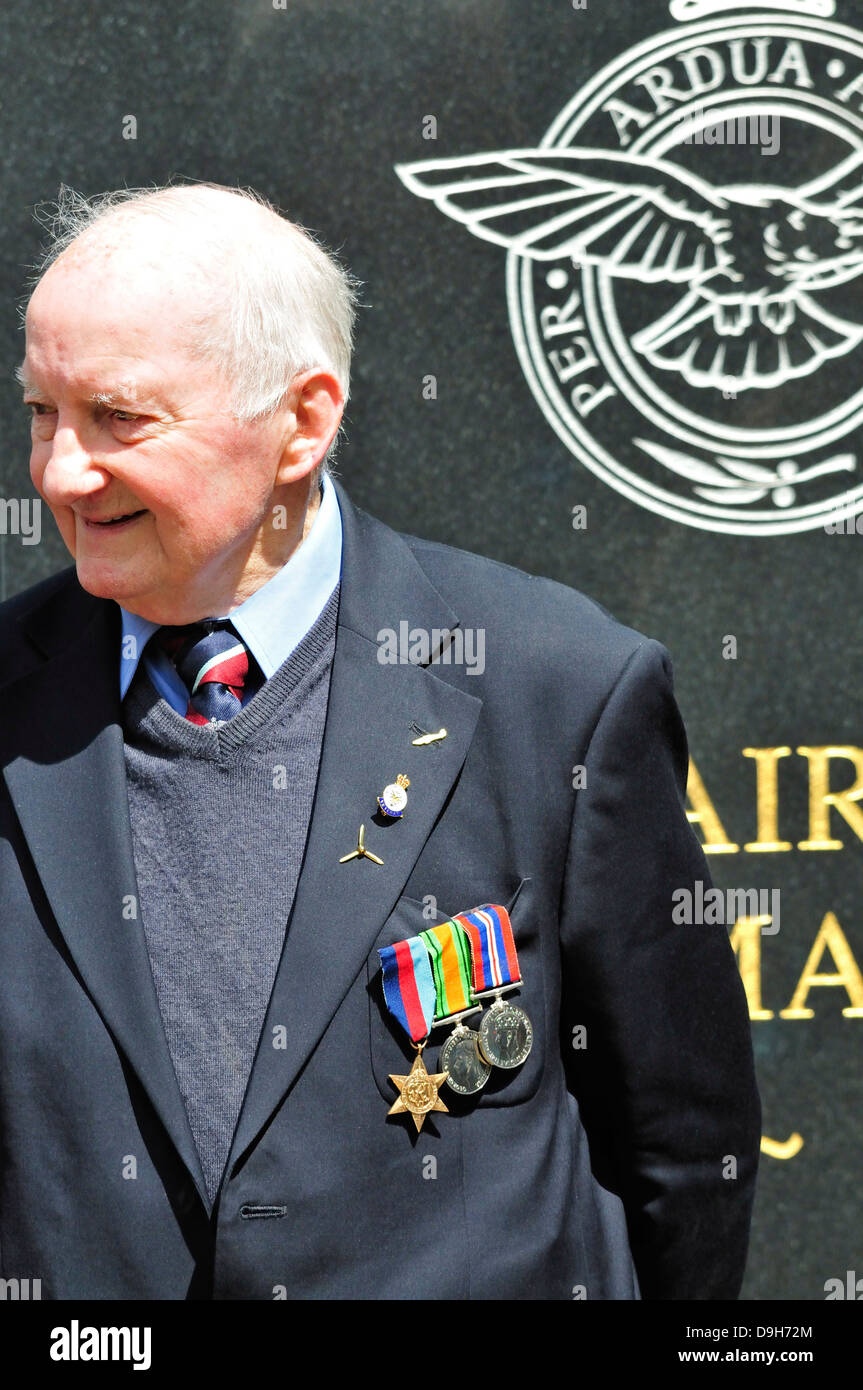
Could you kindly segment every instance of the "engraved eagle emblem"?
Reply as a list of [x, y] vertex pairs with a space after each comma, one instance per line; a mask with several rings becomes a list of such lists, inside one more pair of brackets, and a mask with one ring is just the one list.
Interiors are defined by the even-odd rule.
[[576, 266], [597, 266], [610, 276], [682, 287], [672, 308], [631, 336], [632, 347], [656, 368], [680, 374], [692, 387], [767, 389], [815, 372], [825, 361], [845, 354], [863, 341], [863, 325], [835, 312], [818, 297], [863, 272], [863, 151], [854, 153], [827, 172], [797, 189], [755, 182], [718, 186], [666, 160], [588, 148], [509, 150], [395, 166], [406, 187], [464, 225], [475, 235], [532, 260], [551, 261], [568, 255]]

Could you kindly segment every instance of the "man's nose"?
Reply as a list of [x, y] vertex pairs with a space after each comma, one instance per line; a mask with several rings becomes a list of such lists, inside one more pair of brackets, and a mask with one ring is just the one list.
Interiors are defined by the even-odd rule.
[[42, 491], [51, 503], [69, 503], [86, 494], [104, 487], [107, 470], [94, 460], [93, 454], [74, 426], [58, 424], [51, 445], [51, 451], [42, 479]]

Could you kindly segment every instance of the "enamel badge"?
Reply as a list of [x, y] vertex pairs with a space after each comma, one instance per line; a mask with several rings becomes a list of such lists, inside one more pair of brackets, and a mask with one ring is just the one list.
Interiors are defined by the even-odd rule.
[[400, 818], [404, 813], [407, 803], [407, 788], [410, 784], [410, 780], [403, 774], [399, 774], [395, 782], [385, 787], [383, 792], [378, 799], [378, 805], [383, 815], [389, 818]]

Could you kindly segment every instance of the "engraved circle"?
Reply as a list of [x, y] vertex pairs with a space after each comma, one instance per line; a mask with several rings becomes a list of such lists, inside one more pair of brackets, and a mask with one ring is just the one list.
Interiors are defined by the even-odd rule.
[[493, 1006], [483, 1017], [479, 1031], [479, 1047], [484, 1058], [493, 1065], [505, 1069], [510, 1069], [521, 1065], [530, 1053], [533, 1039], [532, 1026], [527, 1014], [520, 1007], [507, 1003], [497, 1006]]
[[441, 1050], [438, 1069], [450, 1072], [446, 1084], [456, 1093], [466, 1095], [474, 1094], [483, 1088], [491, 1074], [491, 1065], [484, 1061], [478, 1050], [478, 1035], [472, 1030], [454, 1034], [447, 1039]]
[[[567, 404], [543, 352], [534, 294], [535, 277], [563, 275], [562, 267], [539, 267], [512, 251], [507, 259], [507, 297], [515, 346], [528, 383], [549, 424], [581, 463], [628, 499], [671, 520], [718, 533], [772, 535], [812, 529], [863, 509], [863, 484], [844, 477], [850, 469], [843, 454], [823, 462], [839, 475], [831, 495], [794, 497], [794, 490], [772, 485], [771, 503], [741, 511], [741, 501], [727, 488], [732, 505], [709, 504], [687, 494], [683, 485], [672, 491], [674, 463], [658, 462], [670, 472], [653, 481], [637, 449], [630, 460]], [[787, 465], [784, 452], [811, 453], [848, 439], [863, 419], [863, 391], [813, 420], [762, 431], [711, 423], [680, 400], [667, 412], [663, 410], [664, 390], [645, 390], [646, 374], [617, 322], [612, 279], [604, 270], [585, 265], [582, 269], [582, 304], [594, 347], [612, 383], [649, 427], [668, 432], [682, 462], [676, 472], [698, 465], [680, 453], [680, 441], [715, 454], [720, 474], [726, 465], [721, 455], [730, 451], [747, 460], [759, 460], [763, 475], [767, 460], [780, 460], [773, 472]], [[635, 46], [598, 73], [564, 108], [541, 140], [539, 148], [564, 149], [577, 143], [603, 104], [639, 73], [705, 43], [718, 46], [765, 36], [778, 42], [797, 41], [808, 58], [814, 48], [863, 56], [859, 33], [844, 26], [798, 17], [772, 20], [767, 30], [748, 18], [737, 20], [724, 17], [666, 32]], [[723, 116], [752, 102], [752, 109], [792, 112], [817, 133], [828, 129], [852, 150], [863, 150], [863, 118], [854, 108], [818, 91], [766, 90], [725, 82], [702, 106], [724, 103]], [[638, 134], [627, 151], [637, 159], [673, 156], [675, 111]]]

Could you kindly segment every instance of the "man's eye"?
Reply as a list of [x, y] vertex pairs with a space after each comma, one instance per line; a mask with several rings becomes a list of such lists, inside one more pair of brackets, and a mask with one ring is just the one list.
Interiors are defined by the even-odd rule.
[[131, 413], [119, 410], [115, 410], [112, 412], [115, 419], [122, 423], [133, 422], [137, 421], [140, 417]]
[[50, 413], [54, 413], [53, 408], [41, 402], [30, 401], [24, 403], [31, 411], [34, 416], [41, 416]]

